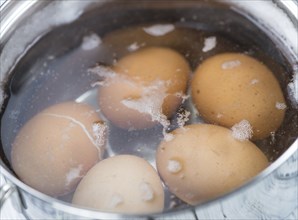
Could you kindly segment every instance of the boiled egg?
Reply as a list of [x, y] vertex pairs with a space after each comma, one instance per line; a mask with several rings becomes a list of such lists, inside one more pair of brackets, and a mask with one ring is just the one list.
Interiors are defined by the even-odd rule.
[[98, 95], [98, 102], [103, 113], [112, 123], [121, 128], [128, 129], [141, 129], [148, 128], [159, 122], [158, 118], [169, 118], [174, 114], [181, 102], [186, 90], [190, 69], [189, 65], [182, 55], [175, 51], [169, 48], [155, 47], [150, 47], [139, 50], [125, 56], [118, 61], [111, 69], [117, 74], [112, 77], [108, 77], [107, 83], [100, 87]]
[[32, 187], [41, 192], [54, 197], [63, 195], [73, 191], [80, 180], [86, 173], [91, 168], [101, 159], [104, 147], [106, 136], [106, 127], [94, 109], [88, 105], [74, 102], [67, 102], [51, 106], [42, 111], [29, 120], [21, 129], [17, 135], [12, 145], [11, 159], [13, 169], [22, 181]]
[[73, 203], [79, 206], [97, 209], [101, 211], [118, 213], [133, 214], [140, 214], [157, 213], [162, 211], [164, 206], [164, 192], [161, 180], [154, 168], [145, 160], [139, 157], [131, 155], [120, 155], [111, 157], [100, 162], [90, 170], [77, 187], [73, 199]]
[[285, 100], [279, 83], [270, 69], [262, 63], [254, 58], [244, 54], [236, 53], [224, 53], [209, 58], [199, 65], [195, 72], [191, 86], [193, 102], [199, 113], [207, 122], [221, 125], [229, 128], [244, 120], [249, 122], [253, 130], [252, 139], [262, 139], [270, 135], [271, 132], [275, 132], [279, 127], [283, 121], [286, 108]]
[[170, 140], [165, 140], [158, 146], [156, 161], [158, 171], [167, 186], [169, 187], [170, 191], [182, 200], [192, 205], [196, 205], [232, 191], [248, 181], [268, 166], [268, 161], [266, 157], [258, 147], [248, 140], [241, 141], [234, 138], [231, 130], [220, 126], [207, 124], [195, 124], [176, 129], [172, 132], [173, 138]]

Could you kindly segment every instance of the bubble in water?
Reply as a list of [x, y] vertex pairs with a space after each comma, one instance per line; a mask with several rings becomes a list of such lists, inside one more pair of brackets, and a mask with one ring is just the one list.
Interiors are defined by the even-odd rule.
[[253, 132], [252, 127], [248, 121], [247, 120], [243, 120], [233, 126], [231, 129], [232, 131], [232, 137], [238, 140], [242, 141], [249, 140], [252, 136]]
[[99, 149], [104, 146], [106, 137], [107, 129], [108, 128], [106, 124], [102, 122], [95, 122], [92, 127], [93, 131], [93, 134], [95, 138], [94, 142], [98, 149]]
[[92, 50], [99, 46], [101, 43], [102, 42], [100, 37], [97, 34], [93, 33], [92, 34], [85, 36], [84, 36], [82, 41], [81, 48], [84, 50]]
[[285, 107], [287, 107], [285, 103], [276, 102], [275, 107], [279, 110], [283, 110], [287, 108]]
[[185, 110], [182, 110], [184, 111], [178, 113], [177, 116], [177, 122], [179, 127], [182, 128], [183, 128], [183, 127], [188, 120], [189, 122], [189, 118], [191, 113], [189, 111]]

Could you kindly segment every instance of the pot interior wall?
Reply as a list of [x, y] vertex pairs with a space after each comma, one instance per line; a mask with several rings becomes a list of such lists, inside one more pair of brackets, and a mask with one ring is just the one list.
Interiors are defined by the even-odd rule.
[[[82, 100], [98, 108], [97, 104], [92, 100], [94, 96], [94, 88], [92, 84], [98, 80], [98, 76], [90, 74], [87, 70], [98, 63], [111, 64], [116, 60], [128, 53], [127, 47], [135, 42], [142, 43], [142, 39], [138, 39], [133, 36], [134, 31], [155, 24], [175, 24], [177, 36], [185, 31], [187, 35], [185, 39], [176, 39], [172, 42], [165, 39], [148, 38], [145, 46], [166, 46], [175, 49], [181, 53], [188, 59], [193, 70], [203, 60], [215, 54], [223, 52], [244, 52], [261, 60], [271, 69], [280, 83], [287, 102], [287, 110], [285, 119], [280, 129], [269, 137], [256, 143], [268, 157], [272, 163], [296, 140], [298, 132], [297, 125], [298, 120], [297, 111], [292, 107], [286, 88], [293, 78], [293, 68], [289, 62], [286, 55], [279, 50], [280, 45], [276, 45], [266, 32], [259, 29], [254, 23], [225, 5], [208, 2], [187, 1], [183, 2], [174, 1], [169, 2], [163, 1], [151, 3], [147, 1], [130, 2], [116, 1], [107, 3], [99, 7], [91, 8], [73, 23], [57, 27], [41, 38], [26, 54], [19, 62], [6, 80], [5, 89], [7, 96], [1, 114], [1, 157], [10, 169], [10, 159], [11, 145], [16, 135], [25, 122], [43, 109], [55, 103], [71, 100]], [[154, 165], [155, 150], [162, 136], [160, 135], [161, 127], [157, 127], [144, 131], [126, 132], [111, 125], [111, 134], [109, 138], [109, 146], [105, 157], [117, 154], [134, 154], [145, 158]], [[81, 50], [82, 37], [95, 33], [102, 39], [102, 43], [96, 50], [88, 51]], [[215, 49], [207, 53], [202, 53], [202, 46], [204, 39], [209, 36], [217, 36], [218, 44]], [[188, 206], [175, 197], [175, 208], [184, 208]], [[167, 199], [166, 210], [173, 208], [171, 203], [172, 195], [167, 192]], [[190, 102], [186, 102], [183, 107], [193, 112]], [[62, 199], [70, 202], [71, 195]], [[202, 119], [193, 119], [188, 122], [195, 122]], [[88, 94], [87, 99], [81, 96]], [[152, 141], [152, 136], [157, 138]]]

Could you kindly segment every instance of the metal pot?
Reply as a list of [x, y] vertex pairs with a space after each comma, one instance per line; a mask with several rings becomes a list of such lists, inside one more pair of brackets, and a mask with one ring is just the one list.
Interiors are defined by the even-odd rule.
[[[83, 209], [45, 195], [28, 186], [15, 177], [4, 154], [7, 149], [1, 149], [0, 153], [1, 157], [0, 164], [1, 174], [5, 179], [5, 184], [0, 187], [0, 209], [8, 197], [12, 197], [16, 204], [16, 209], [28, 219], [169, 219], [277, 219], [298, 219], [298, 152], [297, 125], [293, 121], [294, 138], [288, 142], [290, 146], [283, 150], [281, 155], [265, 170], [251, 181], [235, 191], [217, 199], [195, 207], [184, 207], [163, 213], [143, 216], [132, 216], [99, 212], [94, 210]], [[21, 59], [40, 38], [55, 29], [63, 30], [64, 25], [70, 25], [82, 15], [93, 7], [106, 7], [106, 3], [112, 2], [103, 0], [101, 1], [5, 1], [1, 4], [1, 25], [0, 40], [1, 84], [5, 82]], [[295, 0], [281, 1], [254, 1], [246, 0], [242, 1], [224, 0], [230, 10], [240, 13], [270, 36], [272, 40], [289, 62], [293, 73], [293, 81], [289, 89], [292, 99], [293, 108], [297, 107], [298, 93], [298, 47], [297, 43], [298, 5]], [[183, 11], [194, 10], [206, 1], [199, 0], [187, 1], [156, 1], [129, 1], [129, 6], [134, 6], [135, 11], [141, 9], [146, 13], [146, 8], [157, 10], [165, 8], [169, 11], [182, 11], [178, 16], [189, 19]], [[107, 31], [117, 26], [113, 16], [102, 18], [101, 25], [105, 26]], [[138, 14], [130, 10], [131, 14], [126, 11], [129, 7], [125, 6], [126, 2], [123, 7], [122, 19], [130, 20], [127, 24], [133, 24], [138, 22], [128, 17]], [[4, 102], [3, 91], [1, 88], [0, 93], [0, 104]], [[269, 51], [273, 48], [264, 43], [264, 50]], [[257, 40], [264, 41], [261, 35], [254, 35]], [[67, 34], [60, 46], [67, 44]], [[164, 15], [155, 19], [170, 19]], [[221, 20], [220, 16], [214, 15], [215, 19]], [[74, 37], [74, 41], [79, 40]]]

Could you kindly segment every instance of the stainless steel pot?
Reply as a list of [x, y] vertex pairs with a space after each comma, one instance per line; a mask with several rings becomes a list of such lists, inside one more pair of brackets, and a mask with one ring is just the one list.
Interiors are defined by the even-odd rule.
[[[16, 203], [16, 209], [28, 219], [151, 219], [298, 219], [298, 141], [297, 136], [290, 147], [263, 172], [251, 181], [239, 189], [218, 199], [209, 202], [196, 207], [180, 209], [160, 214], [145, 216], [131, 216], [98, 212], [93, 210], [79, 208], [45, 195], [29, 187], [15, 177], [13, 173], [8, 167], [4, 157], [0, 161], [0, 169], [6, 183], [0, 187], [0, 209], [8, 197], [12, 197]], [[108, 1], [57, 1], [53, 2], [32, 0], [33, 1], [5, 1], [1, 6], [0, 58], [1, 66], [1, 83], [4, 83], [11, 71], [19, 60], [38, 39], [53, 29], [70, 23], [77, 19], [86, 10], [91, 7], [101, 7]], [[253, 1], [247, 0], [241, 1], [225, 0], [230, 6], [232, 10], [238, 11], [259, 26], [270, 35], [282, 52], [286, 55], [294, 70], [294, 80], [289, 88], [293, 106], [297, 105], [298, 95], [298, 38], [297, 33], [298, 11], [298, 4], [295, 0], [281, 1]], [[159, 8], [159, 3], [163, 2], [160, 7], [189, 7], [193, 4], [201, 2], [200, 0], [195, 1], [171, 1], [171, 3], [162, 1], [145, 1], [147, 5], [154, 5]], [[0, 89], [0, 104], [4, 100]]]

